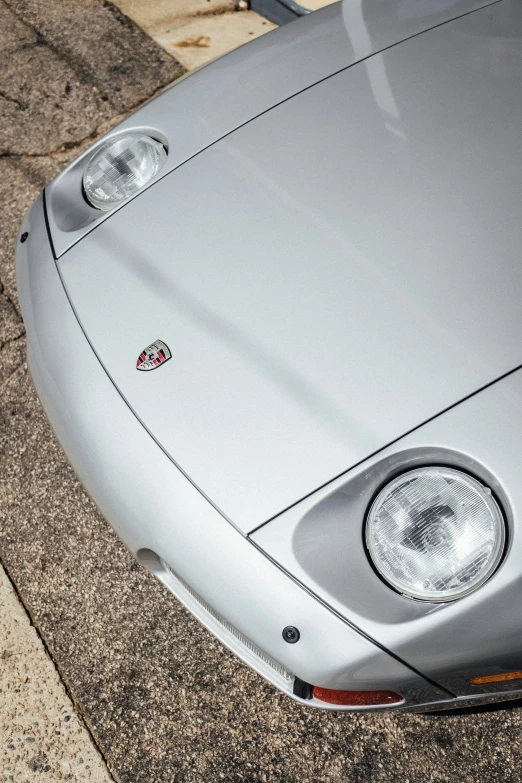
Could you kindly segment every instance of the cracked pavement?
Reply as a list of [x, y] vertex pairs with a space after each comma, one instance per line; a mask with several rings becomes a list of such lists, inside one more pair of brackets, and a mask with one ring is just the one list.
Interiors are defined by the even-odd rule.
[[41, 188], [86, 146], [107, 130], [127, 113], [184, 72], [182, 67], [155, 44], [111, 3], [98, 0], [69, 0], [65, 3], [42, 0], [0, 0], [0, 202], [2, 206], [0, 225], [0, 279], [6, 296], [16, 305], [14, 270], [12, 258], [14, 240], [21, 217]]
[[16, 296], [13, 249], [23, 214], [44, 184], [99, 134], [181, 72], [180, 66], [107, 2], [93, 0], [0, 0], [0, 346], [0, 555], [71, 696], [117, 781], [124, 783], [191, 783], [223, 781], [303, 783], [436, 782], [488, 783], [520, 780], [522, 714], [518, 705], [447, 716], [398, 714], [344, 715], [307, 711], [279, 694], [213, 639], [160, 585], [133, 560], [86, 495], [52, 435], [29, 378], [24, 358], [25, 338]]

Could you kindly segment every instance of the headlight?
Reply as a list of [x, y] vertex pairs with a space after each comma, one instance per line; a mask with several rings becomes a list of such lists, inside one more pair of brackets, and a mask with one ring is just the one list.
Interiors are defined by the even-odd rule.
[[129, 198], [146, 185], [159, 171], [166, 159], [167, 155], [163, 144], [141, 133], [134, 132], [121, 135], [108, 141], [93, 154], [86, 167], [83, 178], [83, 186], [87, 198], [94, 207], [107, 211]]
[[439, 467], [430, 467], [412, 470], [395, 479], [382, 490], [371, 506], [366, 525], [366, 543], [372, 561], [383, 578], [398, 591], [409, 597], [429, 601], [446, 601], [458, 598], [469, 593], [486, 581], [496, 568], [502, 556], [505, 538], [505, 525], [499, 509], [489, 489], [473, 478], [457, 470]]

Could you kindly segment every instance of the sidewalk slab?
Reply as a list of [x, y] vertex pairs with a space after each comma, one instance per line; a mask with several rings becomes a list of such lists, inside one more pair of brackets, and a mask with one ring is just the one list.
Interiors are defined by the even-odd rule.
[[185, 20], [193, 17], [209, 16], [235, 11], [235, 0], [156, 0], [152, 2], [145, 0], [116, 0], [116, 4], [123, 13], [134, 21], [152, 37], [169, 27], [179, 24], [179, 20]]
[[235, 0], [161, 0], [157, 3], [151, 3], [147, 0], [115, 0], [117, 7], [148, 34], [151, 38], [189, 70], [196, 68], [225, 53], [275, 28], [277, 26], [252, 11], [244, 10], [235, 10]]
[[182, 26], [157, 32], [154, 37], [155, 41], [180, 62], [189, 70], [202, 66], [210, 60], [222, 55], [255, 38], [275, 28], [275, 25], [252, 11], [237, 12], [233, 11], [213, 16], [207, 16], [189, 20]]
[[84, 725], [75, 713], [74, 707], [43, 644], [18, 598], [3, 568], [0, 565], [0, 778], [3, 783], [22, 783], [29, 781], [71, 781], [78, 783], [111, 783], [112, 779], [102, 758]]
[[300, 4], [302, 5], [311, 11], [315, 11], [320, 9], [326, 6], [338, 1], [339, 0], [304, 0]]

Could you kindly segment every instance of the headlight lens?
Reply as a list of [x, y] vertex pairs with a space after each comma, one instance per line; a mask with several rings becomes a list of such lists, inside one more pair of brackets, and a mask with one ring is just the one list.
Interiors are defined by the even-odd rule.
[[395, 589], [409, 597], [430, 601], [444, 601], [453, 600], [469, 593], [486, 581], [496, 568], [502, 556], [505, 538], [505, 525], [499, 509], [489, 489], [473, 478], [457, 470], [439, 467], [430, 467], [409, 471], [389, 483], [376, 498], [370, 510], [366, 527], [366, 542], [371, 559], [379, 572]]
[[86, 167], [83, 179], [84, 190], [88, 200], [96, 208], [107, 211], [129, 198], [146, 185], [158, 172], [166, 160], [167, 154], [162, 144], [146, 135], [134, 132], [121, 135], [109, 141], [93, 154]]

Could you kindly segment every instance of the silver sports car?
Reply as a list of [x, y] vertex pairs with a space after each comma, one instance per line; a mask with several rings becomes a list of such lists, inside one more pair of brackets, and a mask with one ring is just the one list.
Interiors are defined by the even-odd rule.
[[272, 32], [174, 84], [93, 145], [46, 187], [24, 220], [17, 242], [18, 286], [28, 338], [28, 363], [43, 406], [79, 478], [130, 550], [218, 638], [267, 680], [303, 705], [338, 710], [439, 709], [512, 698], [522, 692], [522, 1], [507, 0], [346, 0]]

